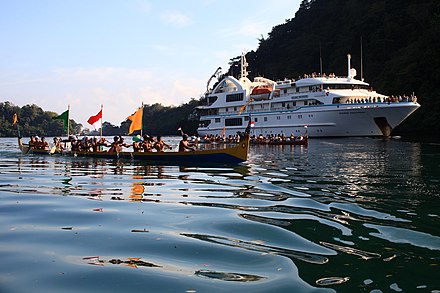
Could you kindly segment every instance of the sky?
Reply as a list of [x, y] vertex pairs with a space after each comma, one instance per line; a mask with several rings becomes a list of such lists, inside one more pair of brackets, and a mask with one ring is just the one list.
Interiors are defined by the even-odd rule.
[[62, 113], [70, 106], [70, 118], [87, 128], [94, 129], [86, 123], [89, 117], [97, 114], [103, 104], [103, 119], [117, 126], [144, 104], [160, 103], [166, 106], [178, 106], [203, 95], [209, 78], [219, 66], [227, 73], [229, 59], [258, 48], [258, 39], [267, 36], [273, 27], [293, 18], [299, 7], [300, 0], [255, 0], [251, 1], [211, 0], [54, 0], [0, 0], [0, 102], [8, 101], [17, 106], [35, 104], [47, 111]]

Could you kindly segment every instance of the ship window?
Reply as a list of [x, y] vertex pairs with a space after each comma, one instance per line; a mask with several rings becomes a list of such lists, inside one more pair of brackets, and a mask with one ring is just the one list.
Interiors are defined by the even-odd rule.
[[212, 105], [218, 98], [217, 96], [210, 96], [207, 98], [207, 102], [208, 106]]
[[267, 122], [267, 117], [264, 117], [264, 121]]
[[289, 115], [288, 114], [287, 119], [291, 119], [291, 115]]
[[280, 120], [281, 119], [280, 116], [277, 116], [277, 120]]
[[285, 107], [285, 102], [282, 102], [282, 107]]
[[215, 123], [220, 123], [221, 121], [221, 119], [219, 118], [215, 118]]
[[287, 89], [285, 89], [282, 91], [286, 94], [287, 93]]
[[254, 122], [258, 122], [258, 118], [256, 118], [255, 117]]
[[225, 112], [228, 112], [229, 111], [227, 107], [225, 108]]
[[200, 120], [199, 125], [199, 127], [208, 127], [209, 123], [210, 125], [211, 120]]
[[230, 94], [226, 96], [226, 102], [230, 102], [243, 101], [243, 93], [238, 93], [236, 94]]
[[301, 119], [302, 119], [302, 115], [298, 115], [298, 118]]
[[244, 121], [249, 121], [249, 116], [245, 116], [244, 119]]
[[225, 119], [225, 126], [238, 126], [242, 125], [242, 119], [240, 118], [227, 118], [229, 119]]

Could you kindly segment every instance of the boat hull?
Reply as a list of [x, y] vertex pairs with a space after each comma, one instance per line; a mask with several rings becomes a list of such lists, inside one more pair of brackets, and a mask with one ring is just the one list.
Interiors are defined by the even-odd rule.
[[[287, 136], [293, 135], [297, 136], [306, 134], [306, 130], [303, 126], [307, 126], [308, 137], [336, 137], [359, 136], [388, 136], [390, 132], [416, 110], [420, 105], [412, 102], [390, 103], [383, 103], [347, 104], [338, 104], [300, 107], [296, 109], [265, 112], [259, 112], [251, 113], [251, 117], [255, 125], [251, 132], [251, 135], [257, 135], [284, 134]], [[218, 126], [213, 122], [207, 127], [201, 127], [197, 130], [200, 136], [209, 135], [221, 135], [224, 131], [226, 136], [233, 135], [238, 131], [242, 131], [245, 126], [232, 126], [224, 128], [221, 124], [222, 118]], [[224, 115], [223, 119], [228, 118], [245, 116], [235, 115]], [[220, 116], [208, 116], [203, 119], [209, 119], [214, 120]]]
[[[236, 164], [246, 161], [248, 157], [249, 147], [249, 137], [246, 137], [234, 146], [221, 149], [203, 150], [199, 150], [187, 152], [113, 152], [113, 153], [102, 151], [104, 152], [65, 152], [61, 154], [53, 154], [57, 155], [75, 157], [113, 159], [122, 159], [137, 160], [155, 163], [185, 164], [198, 165], [209, 164], [213, 163], [218, 164]], [[37, 155], [51, 155], [49, 151], [33, 149], [29, 151], [26, 145], [23, 145], [19, 139], [19, 147], [22, 152]]]

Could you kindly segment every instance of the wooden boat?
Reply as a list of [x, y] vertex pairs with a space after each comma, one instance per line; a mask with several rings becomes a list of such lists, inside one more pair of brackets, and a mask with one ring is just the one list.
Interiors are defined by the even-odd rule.
[[[151, 162], [163, 162], [175, 164], [186, 163], [197, 165], [208, 163], [234, 164], [246, 161], [248, 157], [249, 147], [249, 135], [244, 135], [240, 142], [233, 146], [219, 149], [201, 150], [182, 152], [106, 152], [108, 151], [92, 152], [78, 151], [76, 152], [66, 151], [61, 154], [56, 154], [63, 156], [112, 159], [122, 159], [139, 160]], [[23, 154], [47, 155], [51, 155], [49, 150], [30, 149], [28, 144], [23, 144], [21, 138], [18, 138], [18, 145]]]
[[304, 137], [303, 139], [294, 140], [276, 141], [261, 141], [255, 140], [251, 141], [251, 144], [254, 145], [290, 145], [292, 146], [297, 145], [308, 146], [308, 137]]

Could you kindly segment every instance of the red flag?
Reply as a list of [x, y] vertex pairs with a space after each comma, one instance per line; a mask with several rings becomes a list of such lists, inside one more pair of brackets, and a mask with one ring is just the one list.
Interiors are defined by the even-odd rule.
[[102, 120], [102, 110], [100, 110], [100, 111], [97, 115], [93, 116], [90, 117], [87, 122], [92, 125], [99, 121], [101, 118]]

